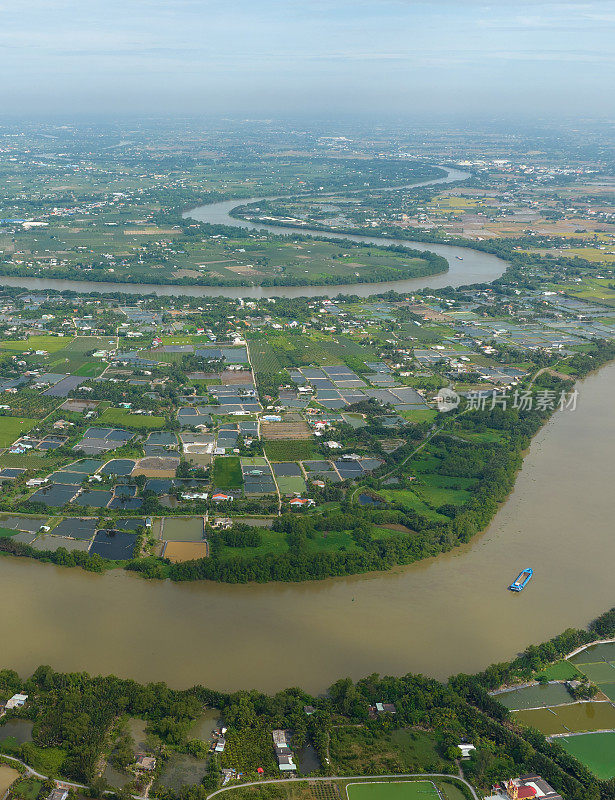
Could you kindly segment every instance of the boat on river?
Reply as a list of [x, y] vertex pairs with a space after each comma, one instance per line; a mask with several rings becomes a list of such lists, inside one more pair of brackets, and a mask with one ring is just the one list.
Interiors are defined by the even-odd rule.
[[522, 571], [508, 588], [512, 591], [518, 592], [522, 591], [533, 576], [533, 571], [531, 568], [527, 568]]

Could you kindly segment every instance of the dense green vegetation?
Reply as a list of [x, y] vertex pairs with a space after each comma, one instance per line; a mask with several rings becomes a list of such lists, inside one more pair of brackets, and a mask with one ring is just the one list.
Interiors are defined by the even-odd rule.
[[[345, 775], [432, 771], [457, 773], [458, 744], [464, 737], [476, 745], [470, 761], [461, 762], [466, 779], [481, 789], [487, 789], [495, 782], [526, 772], [538, 772], [569, 800], [611, 800], [615, 795], [615, 781], [599, 781], [560, 744], [546, 741], [542, 734], [518, 724], [505, 708], [487, 694], [484, 685], [519, 672], [520, 666], [533, 670], [537, 663], [558, 658], [565, 647], [594, 638], [596, 629], [615, 636], [615, 608], [592, 623], [588, 630], [567, 632], [542, 645], [530, 647], [514, 662], [494, 667], [477, 676], [457, 675], [445, 684], [424, 676], [381, 677], [375, 674], [355, 682], [344, 678], [332, 685], [325, 696], [313, 697], [296, 687], [269, 696], [256, 691], [216, 692], [199, 686], [183, 691], [172, 690], [160, 683], [144, 685], [114, 677], [92, 677], [84, 673], [61, 674], [45, 665], [24, 682], [13, 670], [0, 670], [0, 699], [20, 690], [30, 695], [27, 705], [8, 716], [33, 721], [32, 740], [18, 747], [19, 756], [38, 770], [92, 785], [93, 791], [100, 792], [106, 785], [96, 776], [100, 759], [111, 756], [117, 768], [126, 769], [133, 759], [128, 728], [117, 719], [138, 718], [147, 721], [147, 747], [162, 764], [175, 753], [206, 753], [206, 745], [190, 738], [190, 729], [204, 706], [218, 708], [227, 728], [227, 746], [220, 759], [213, 759], [200, 787], [184, 788], [178, 796], [202, 799], [219, 785], [219, 768], [236, 768], [247, 781], [261, 768], [268, 777], [278, 775], [271, 739], [272, 728], [285, 728], [292, 732], [292, 748], [298, 752], [307, 742], [313, 745], [321, 763], [321, 774]], [[373, 708], [378, 701], [394, 705], [395, 713], [375, 714]], [[152, 795], [170, 800], [178, 795], [156, 784]], [[304, 706], [312, 706], [309, 716]]]

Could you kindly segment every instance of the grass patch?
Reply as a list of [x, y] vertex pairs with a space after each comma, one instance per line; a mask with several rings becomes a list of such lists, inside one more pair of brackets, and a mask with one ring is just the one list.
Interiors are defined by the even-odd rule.
[[267, 456], [272, 461], [295, 461], [310, 460], [315, 458], [319, 455], [311, 439], [303, 439], [299, 440], [269, 440], [262, 442]]
[[349, 531], [338, 531], [320, 532], [319, 530], [314, 538], [307, 538], [306, 543], [308, 552], [328, 552], [356, 550], [360, 549]]
[[610, 732], [606, 733], [597, 733], [568, 737], [562, 737], [556, 741], [571, 755], [576, 758], [593, 772], [596, 777], [602, 780], [608, 780], [615, 777], [615, 733]]
[[36, 419], [17, 417], [0, 417], [0, 447], [6, 447], [13, 443], [15, 440], [28, 431], [37, 423]]
[[380, 782], [372, 782], [352, 783], [347, 785], [347, 795], [349, 800], [427, 800], [431, 798], [435, 800], [440, 797], [432, 781], [420, 781]]
[[408, 490], [400, 490], [380, 489], [379, 494], [388, 502], [402, 507], [403, 510], [415, 512], [429, 519], [440, 521], [445, 521], [449, 518], [440, 514], [429, 506], [416, 494], [412, 491]]
[[5, 527], [0, 527], [0, 538], [7, 538], [15, 535], [18, 531], [14, 529], [4, 528]]
[[241, 466], [239, 457], [233, 456], [218, 456], [214, 461], [212, 476], [212, 482], [215, 487], [219, 489], [237, 489], [242, 487], [243, 481]]
[[28, 778], [21, 781], [13, 787], [12, 796], [20, 798], [20, 800], [36, 800], [39, 794], [43, 784], [43, 781], [33, 778]]
[[104, 370], [106, 365], [93, 361], [87, 361], [76, 369], [73, 373], [74, 375], [84, 377], [98, 377]]
[[229, 547], [225, 545], [220, 549], [220, 558], [227, 558], [242, 557], [240, 558], [261, 557], [270, 553], [282, 554], [288, 552], [288, 545], [285, 535], [279, 532], [264, 529], [259, 531], [262, 540], [260, 545], [256, 547]]
[[276, 476], [276, 479], [281, 495], [289, 495], [297, 493], [301, 494], [306, 491], [306, 485], [304, 479], [300, 476]]
[[408, 729], [402, 729], [385, 732], [381, 730], [374, 731], [361, 727], [341, 726], [333, 729], [330, 743], [331, 765], [337, 773], [356, 774], [388, 774], [405, 772], [440, 771], [450, 765], [436, 752], [436, 740], [434, 734]]
[[401, 417], [410, 422], [417, 423], [427, 421], [433, 421], [436, 417], [438, 412], [431, 409], [417, 409], [415, 410], [407, 410], [398, 412]]
[[38, 772], [48, 776], [55, 777], [59, 775], [67, 754], [65, 750], [53, 747], [47, 748], [40, 747], [31, 742], [27, 742], [22, 745], [23, 759]]
[[416, 487], [416, 493], [428, 504], [436, 508], [445, 504], [450, 504], [458, 506], [466, 504], [471, 497], [470, 493], [462, 489], [455, 489], [448, 487], [439, 487], [433, 486], [421, 485]]
[[166, 424], [166, 419], [161, 416], [151, 416], [135, 414], [129, 411], [115, 408], [107, 408], [100, 416], [97, 421], [97, 425], [101, 425], [105, 424], [112, 425], [117, 425], [122, 427], [137, 428], [160, 429]]
[[502, 435], [500, 432], [492, 430], [478, 431], [467, 431], [463, 430], [455, 432], [457, 436], [471, 442], [490, 443], [500, 442], [502, 439]]
[[572, 680], [578, 677], [579, 673], [575, 666], [568, 661], [561, 660], [551, 665], [540, 671], [537, 677], [545, 677], [549, 680]]
[[32, 336], [25, 340], [11, 340], [0, 342], [0, 349], [18, 352], [23, 352], [29, 350], [44, 350], [50, 353], [56, 352], [68, 346], [72, 340], [71, 338], [48, 335], [42, 335], [38, 336]]

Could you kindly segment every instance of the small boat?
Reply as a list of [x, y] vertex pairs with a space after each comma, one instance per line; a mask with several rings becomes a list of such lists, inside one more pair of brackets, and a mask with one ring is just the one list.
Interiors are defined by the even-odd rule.
[[519, 592], [523, 590], [532, 577], [534, 571], [530, 568], [526, 568], [520, 573], [512, 584], [508, 588], [512, 591]]
[[455, 257], [459, 260], [463, 260], [463, 257], [459, 256], [457, 256]]

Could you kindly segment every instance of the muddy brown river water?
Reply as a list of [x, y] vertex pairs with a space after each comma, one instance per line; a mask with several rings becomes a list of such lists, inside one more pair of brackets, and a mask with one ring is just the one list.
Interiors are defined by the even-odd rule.
[[[27, 673], [43, 662], [59, 669], [119, 674], [142, 681], [163, 680], [178, 688], [198, 683], [225, 690], [253, 686], [267, 691], [297, 685], [320, 692], [341, 676], [359, 677], [376, 671], [383, 673], [423, 672], [442, 678], [459, 671], [475, 671], [492, 662], [507, 659], [532, 642], [539, 642], [569, 626], [581, 626], [614, 604], [613, 470], [615, 365], [609, 365], [579, 384], [578, 410], [558, 412], [533, 441], [513, 491], [485, 533], [450, 554], [389, 572], [300, 584], [239, 585], [149, 582], [122, 571], [97, 575], [22, 559], [0, 558], [2, 665]], [[535, 576], [523, 593], [515, 595], [505, 589], [522, 568], [533, 567]]]

